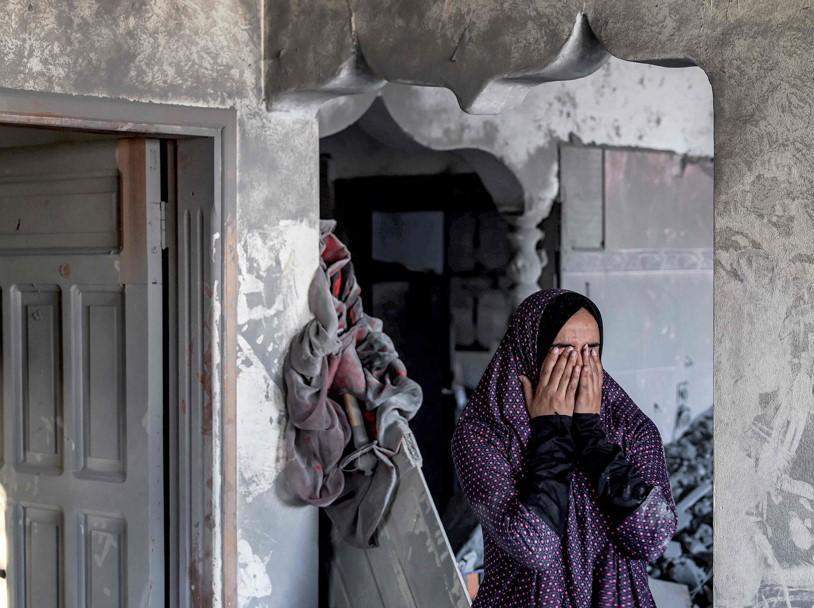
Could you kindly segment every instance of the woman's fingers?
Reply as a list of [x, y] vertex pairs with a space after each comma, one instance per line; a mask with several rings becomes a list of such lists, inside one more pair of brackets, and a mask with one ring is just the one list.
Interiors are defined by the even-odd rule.
[[548, 351], [544, 360], [539, 373], [538, 385], [543, 387], [548, 384], [551, 374], [560, 356], [560, 349], [556, 347]]
[[532, 404], [532, 386], [530, 380], [526, 377], [520, 374], [519, 378], [522, 386], [524, 397], [526, 407], [529, 412]]
[[547, 383], [542, 385], [542, 388], [550, 387], [555, 393], [557, 389], [562, 375], [568, 362], [568, 352], [564, 351], [559, 355], [555, 365], [551, 372]]
[[594, 393], [598, 393], [600, 391], [602, 382], [602, 369], [596, 349], [591, 349], [590, 353], [588, 358], [590, 362], [591, 374], [591, 383]]
[[590, 351], [587, 347], [583, 347], [582, 352], [583, 366], [583, 370], [581, 374], [581, 378], [584, 383], [586, 389], [590, 390], [592, 383], [593, 362], [591, 358]]
[[527, 376], [519, 375], [526, 407], [531, 416], [556, 412], [572, 414], [579, 400], [580, 408], [591, 408], [590, 404], [595, 402], [601, 388], [601, 366], [593, 349], [583, 348], [579, 353], [573, 346], [567, 349], [553, 348], [547, 354], [539, 371], [538, 381], [535, 386]]
[[577, 391], [575, 398], [575, 405], [578, 401], [580, 406], [584, 406], [584, 403], [590, 389], [590, 362], [587, 357], [585, 348], [581, 348], [582, 365], [579, 371]]
[[[594, 349], [589, 349], [585, 355], [586, 363], [585, 370], [580, 385], [580, 401], [583, 406], [589, 408], [589, 411], [597, 413], [601, 400], [602, 370], [598, 355]], [[581, 393], [584, 389], [585, 393]]]
[[572, 350], [567, 356], [567, 360], [563, 372], [560, 377], [557, 386], [557, 391], [560, 397], [561, 398], [565, 398], [566, 391], [571, 378], [571, 376], [577, 360], [577, 354], [576, 350]]
[[569, 406], [572, 410], [574, 405], [576, 392], [580, 381], [581, 370], [585, 370], [585, 366], [575, 365], [572, 369], [571, 377], [566, 390], [566, 406]]
[[598, 349], [593, 349], [592, 354], [595, 366], [595, 369], [600, 379], [600, 382], [603, 375], [603, 369], [600, 357], [599, 356]]
[[599, 383], [596, 371], [596, 366], [591, 367], [589, 375], [591, 394], [595, 399], [598, 394], [599, 388]]

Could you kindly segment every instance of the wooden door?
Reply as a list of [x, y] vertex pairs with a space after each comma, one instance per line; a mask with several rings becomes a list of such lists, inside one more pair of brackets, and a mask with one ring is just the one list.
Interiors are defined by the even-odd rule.
[[158, 141], [127, 139], [85, 143], [0, 149], [0, 290], [2, 294], [2, 465], [0, 479], [4, 493], [6, 548], [0, 551], [0, 568], [5, 568], [8, 600], [14, 608], [133, 607], [163, 605], [164, 553], [162, 419], [163, 398], [160, 158]]

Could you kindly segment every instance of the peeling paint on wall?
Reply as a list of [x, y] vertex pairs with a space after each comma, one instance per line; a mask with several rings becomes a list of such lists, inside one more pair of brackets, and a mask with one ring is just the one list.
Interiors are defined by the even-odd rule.
[[248, 599], [268, 597], [272, 592], [272, 584], [266, 572], [266, 562], [254, 553], [250, 544], [244, 539], [239, 539], [238, 546], [239, 584], [242, 599], [239, 605], [244, 605]]
[[[787, 328], [809, 322], [812, 303], [811, 239], [814, 150], [810, 120], [812, 98], [810, 8], [806, 3], [705, 2], [701, 7], [677, 0], [658, 3], [590, 1], [583, 6], [598, 37], [614, 55], [645, 60], [691, 57], [708, 71], [716, 92], [715, 310], [716, 546], [727, 550], [715, 552], [716, 606], [784, 605], [798, 571], [757, 551], [767, 544], [754, 525], [754, 501], [774, 501], [777, 480], [785, 477], [814, 486], [814, 467], [807, 442], [812, 404], [812, 344]], [[8, 89], [102, 96], [111, 98], [236, 108], [239, 116], [238, 211], [238, 242], [285, 219], [316, 223], [316, 121], [263, 116], [263, 30], [267, 34], [266, 59], [282, 67], [268, 76], [283, 79], [286, 87], [317, 88], [328, 78], [351, 91], [357, 83], [351, 78], [338, 83], [333, 65], [347, 65], [348, 51], [361, 39], [365, 58], [376, 73], [398, 79], [454, 86], [470, 101], [483, 83], [520, 70], [533, 73], [548, 64], [570, 31], [576, 6], [567, 2], [523, 3], [447, 2], [439, 14], [430, 1], [411, 3], [377, 2], [331, 3], [329, 11], [313, 11], [297, 2], [260, 3], [256, 0], [108, 3], [13, 0], [5, 5], [0, 30], [1, 85]], [[292, 566], [271, 548], [283, 541], [315, 546], [316, 519], [310, 510], [286, 510], [266, 491], [239, 505], [239, 526], [274, 584], [273, 599], [254, 598], [259, 606], [313, 606], [314, 554], [308, 554]], [[788, 450], [777, 470], [744, 440], [751, 425], [763, 422], [768, 444]], [[269, 424], [241, 419], [257, 409], [256, 387], [238, 396], [239, 444], [249, 435], [268, 432]], [[654, 147], [622, 118], [604, 127], [605, 140], [592, 143]], [[551, 99], [552, 120], [557, 112], [590, 118], [591, 100], [562, 91]], [[665, 120], [646, 107], [632, 118], [670, 138]], [[529, 147], [517, 158], [506, 152], [519, 171], [535, 169]], [[559, 84], [540, 86], [524, 104], [544, 103], [544, 91], [563, 89]], [[773, 533], [794, 520], [787, 504], [777, 511], [790, 521], [772, 524]], [[495, 134], [484, 126], [473, 131], [478, 140], [487, 144]], [[771, 550], [797, 545], [773, 537], [768, 543]], [[243, 453], [240, 467], [250, 458], [273, 458], [268, 453]], [[272, 395], [270, 409], [282, 413], [282, 401]], [[270, 555], [278, 555], [283, 567], [273, 569]], [[710, 155], [689, 147], [672, 151]], [[578, 137], [597, 129], [587, 122]], [[456, 53], [463, 26], [468, 33]], [[312, 15], [325, 21], [314, 29]], [[812, 593], [809, 577], [802, 591]], [[280, 22], [263, 22], [268, 13]], [[278, 377], [269, 365], [268, 378]]]
[[[282, 365], [290, 340], [311, 317], [307, 297], [311, 278], [318, 265], [318, 232], [316, 222], [307, 216], [299, 220], [275, 219], [266, 205], [268, 221], [245, 230], [238, 243], [238, 263], [239, 285], [237, 307], [238, 340], [237, 353], [239, 514], [241, 546], [245, 552], [250, 544], [254, 558], [239, 569], [239, 605], [285, 606], [298, 604], [309, 605], [315, 597], [313, 588], [296, 584], [301, 576], [311, 577], [315, 574], [317, 543], [302, 543], [297, 563], [283, 568], [274, 565], [271, 555], [282, 547], [290, 547], [302, 534], [316, 536], [316, 523], [313, 510], [286, 506], [279, 497], [275, 483], [285, 458], [284, 435], [286, 420], [282, 375]], [[281, 573], [284, 580], [275, 582], [273, 594], [271, 583], [274, 573]], [[255, 584], [255, 579], [262, 566], [263, 584]]]
[[239, 432], [243, 439], [238, 446], [239, 472], [242, 479], [240, 493], [243, 500], [250, 502], [258, 495], [271, 489], [284, 457], [283, 435], [285, 424], [283, 389], [280, 371], [290, 338], [312, 317], [306, 300], [311, 277], [318, 264], [318, 234], [308, 222], [282, 221], [266, 233], [254, 232], [245, 235], [238, 248], [240, 283], [237, 311], [239, 332], [238, 345], [238, 392], [240, 401]]

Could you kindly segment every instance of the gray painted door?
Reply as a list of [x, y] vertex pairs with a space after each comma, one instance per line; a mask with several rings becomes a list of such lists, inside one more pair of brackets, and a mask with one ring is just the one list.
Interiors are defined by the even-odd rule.
[[2, 482], [5, 531], [0, 536], [0, 567], [7, 571], [5, 598], [13, 608], [137, 607], [163, 604], [162, 299], [160, 220], [160, 155], [157, 141], [133, 139], [0, 149], [0, 289], [2, 293]]

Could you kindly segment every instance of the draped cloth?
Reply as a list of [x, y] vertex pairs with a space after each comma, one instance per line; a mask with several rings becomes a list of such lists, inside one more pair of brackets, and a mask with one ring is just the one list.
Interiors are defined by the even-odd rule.
[[608, 505], [598, 498], [595, 473], [585, 463], [577, 461], [569, 481], [567, 519], [562, 537], [534, 506], [524, 502], [524, 492], [529, 476], [529, 442], [532, 429], [518, 375], [534, 379], [539, 376], [537, 345], [539, 322], [547, 304], [558, 295], [572, 292], [560, 289], [547, 289], [534, 293], [523, 301], [510, 317], [508, 329], [461, 415], [452, 439], [452, 454], [462, 488], [484, 531], [484, 576], [472, 608], [521, 608], [564, 607], [587, 608], [654, 607], [647, 579], [647, 562], [663, 553], [677, 526], [677, 515], [666, 470], [663, 445], [658, 429], [607, 371], [603, 371], [601, 408], [594, 433], [601, 432], [604, 440], [622, 453], [612, 461], [618, 469], [628, 463], [647, 484], [648, 492], [636, 509], [620, 520], [607, 511]]
[[[314, 316], [292, 340], [284, 364], [284, 373], [288, 419], [286, 431], [287, 461], [282, 474], [289, 491], [299, 502], [324, 507], [339, 535], [357, 547], [376, 546], [376, 530], [387, 512], [397, 487], [397, 475], [392, 459], [399, 447], [402, 435], [409, 430], [408, 423], [421, 405], [422, 393], [418, 384], [409, 378], [391, 340], [382, 330], [381, 321], [364, 313], [348, 250], [333, 233], [335, 221], [321, 221], [320, 226], [320, 264], [309, 287], [309, 306]], [[345, 394], [352, 395], [359, 403], [369, 441], [360, 447], [351, 443], [351, 427], [340, 401]]]

